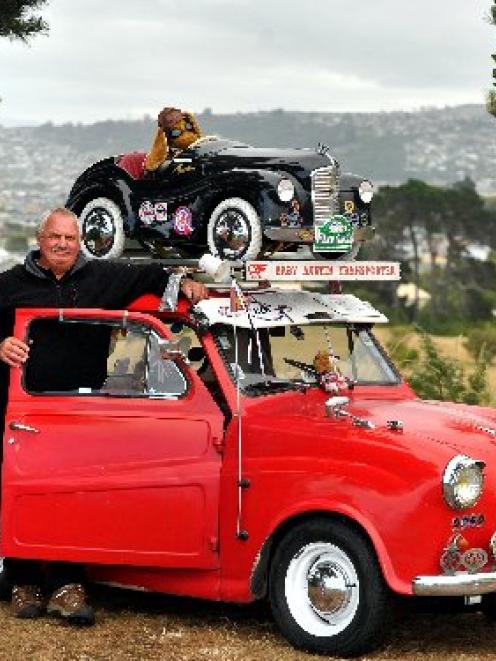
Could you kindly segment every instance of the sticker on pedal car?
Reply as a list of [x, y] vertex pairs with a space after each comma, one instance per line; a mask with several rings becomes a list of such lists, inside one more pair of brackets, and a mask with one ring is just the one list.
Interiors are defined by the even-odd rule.
[[152, 223], [155, 219], [155, 208], [153, 203], [147, 200], [147, 201], [142, 202], [139, 208], [138, 213], [139, 217], [143, 224], [147, 225]]
[[190, 208], [185, 206], [182, 206], [177, 208], [172, 217], [173, 221], [173, 228], [176, 233], [183, 236], [189, 236], [193, 231], [192, 218], [192, 214]]
[[347, 252], [352, 249], [353, 241], [353, 226], [345, 216], [341, 215], [334, 215], [323, 223], [315, 226], [315, 231], [314, 250], [318, 252]]
[[155, 218], [158, 221], [166, 221], [167, 219], [167, 202], [158, 202], [154, 204]]

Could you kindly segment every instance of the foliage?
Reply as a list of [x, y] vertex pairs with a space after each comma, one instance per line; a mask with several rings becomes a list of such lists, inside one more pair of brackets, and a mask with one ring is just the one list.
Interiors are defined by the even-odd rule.
[[486, 362], [490, 363], [496, 355], [496, 327], [492, 324], [486, 324], [480, 327], [476, 328], [469, 331], [465, 346], [472, 356], [477, 359], [481, 356]]
[[476, 366], [469, 376], [465, 378], [464, 372], [459, 362], [453, 359], [442, 357], [436, 348], [430, 336], [419, 328], [421, 339], [422, 358], [413, 370], [409, 380], [410, 384], [418, 396], [424, 399], [431, 399], [447, 401], [463, 402], [469, 404], [481, 404], [487, 402], [487, 395], [486, 363], [482, 355], [479, 356]]
[[448, 187], [433, 186], [422, 181], [412, 179], [399, 186], [386, 186], [380, 189], [374, 200], [374, 219], [378, 230], [376, 239], [361, 250], [360, 259], [379, 259], [401, 261], [402, 282], [411, 283], [429, 292], [431, 298], [423, 308], [418, 300], [409, 305], [397, 297], [396, 288], [375, 283], [370, 288], [376, 291], [375, 304], [394, 321], [418, 323], [430, 333], [459, 333], [465, 331], [470, 323], [492, 320], [492, 310], [496, 308], [496, 294], [494, 286], [496, 279], [496, 262], [494, 255], [485, 261], [476, 258], [474, 250], [478, 246], [496, 248], [496, 205], [487, 206], [470, 179], [466, 178]]
[[403, 372], [410, 372], [419, 359], [419, 352], [408, 344], [416, 330], [409, 326], [392, 326], [389, 328], [390, 334], [386, 346], [389, 354], [396, 366]]
[[[496, 86], [496, 69], [493, 68], [493, 85], [493, 89], [488, 92], [486, 101], [486, 105], [488, 112], [492, 115], [496, 117], [496, 89], [494, 89]], [[492, 25], [496, 25], [496, 0], [493, 0], [490, 12], [489, 20]], [[492, 56], [493, 61], [493, 65], [496, 64], [496, 53], [493, 53]]]
[[0, 37], [6, 37], [12, 39], [18, 39], [25, 42], [34, 35], [39, 33], [46, 34], [48, 31], [48, 24], [38, 15], [32, 14], [46, 4], [47, 0], [2, 0], [0, 15]]

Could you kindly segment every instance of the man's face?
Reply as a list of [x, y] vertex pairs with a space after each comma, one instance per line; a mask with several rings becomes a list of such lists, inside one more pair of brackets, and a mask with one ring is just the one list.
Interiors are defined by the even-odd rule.
[[71, 269], [77, 259], [80, 249], [80, 241], [79, 232], [76, 220], [69, 216], [55, 213], [51, 216], [45, 225], [44, 229], [37, 239], [41, 254], [40, 261], [41, 266], [51, 269], [55, 273], [62, 274]]

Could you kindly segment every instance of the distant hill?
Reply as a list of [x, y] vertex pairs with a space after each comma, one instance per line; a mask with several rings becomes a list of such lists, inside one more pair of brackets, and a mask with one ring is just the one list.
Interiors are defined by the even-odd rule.
[[[298, 112], [278, 110], [260, 112], [217, 115], [208, 110], [196, 115], [205, 132], [238, 139], [257, 146], [279, 146], [312, 147], [321, 142], [328, 144], [346, 169], [369, 176], [380, 182], [398, 183], [412, 177], [424, 179], [432, 183], [450, 183], [467, 175], [477, 181], [481, 187], [496, 190], [496, 120], [487, 114], [484, 107], [479, 105], [468, 105], [441, 109], [429, 109], [412, 112], [342, 113]], [[154, 131], [155, 121], [147, 117], [140, 121], [106, 121], [88, 125], [45, 125], [27, 130], [42, 141], [63, 145], [70, 145], [81, 152], [92, 151], [107, 154], [148, 148]]]
[[[413, 112], [347, 113], [298, 112], [279, 110], [218, 115], [208, 109], [196, 115], [204, 132], [237, 139], [258, 146], [276, 146], [314, 147], [320, 142], [327, 144], [346, 170], [369, 177], [377, 184], [398, 184], [410, 178], [418, 178], [434, 184], [449, 184], [468, 175], [476, 182], [481, 193], [496, 193], [496, 122], [481, 105], [467, 105], [441, 109], [427, 109]], [[3, 218], [36, 217], [40, 209], [63, 203], [74, 177], [90, 163], [107, 155], [150, 148], [156, 125], [154, 118], [146, 117], [135, 121], [103, 121], [88, 125], [76, 124], [54, 125], [50, 123], [35, 127], [15, 128], [0, 128], [0, 226]]]

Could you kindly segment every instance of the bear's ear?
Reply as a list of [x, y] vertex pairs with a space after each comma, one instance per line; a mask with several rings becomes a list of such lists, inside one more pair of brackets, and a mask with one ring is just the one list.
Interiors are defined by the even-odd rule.
[[193, 131], [200, 137], [202, 136], [202, 132], [194, 114], [189, 112], [184, 112], [183, 115], [184, 119], [189, 122], [192, 126], [193, 127]]

